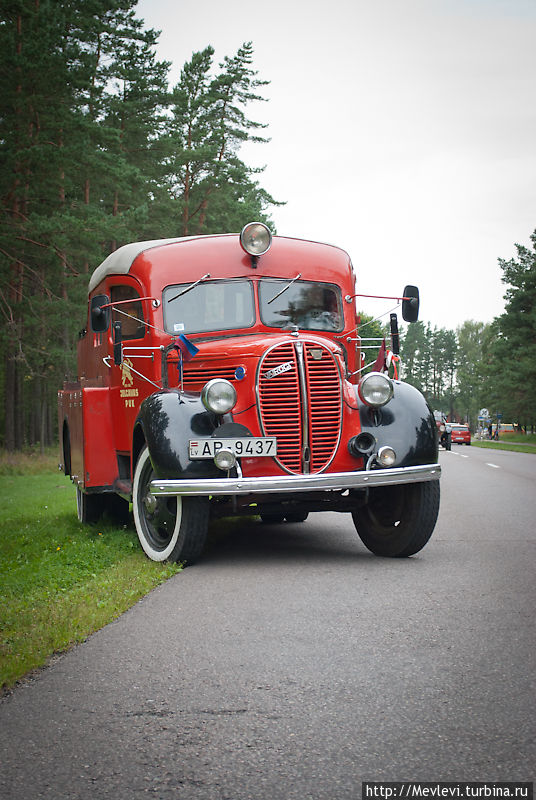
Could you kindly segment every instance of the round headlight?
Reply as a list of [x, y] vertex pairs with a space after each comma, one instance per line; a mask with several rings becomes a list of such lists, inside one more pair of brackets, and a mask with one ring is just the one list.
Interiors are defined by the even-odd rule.
[[374, 407], [379, 407], [384, 405], [392, 398], [394, 390], [392, 382], [389, 377], [382, 373], [376, 372], [371, 372], [364, 376], [359, 385], [358, 391], [361, 399], [365, 404]]
[[211, 379], [204, 387], [201, 394], [202, 401], [206, 409], [217, 414], [225, 414], [233, 408], [237, 400], [236, 390], [230, 382], [224, 379]]
[[262, 223], [248, 223], [242, 230], [240, 237], [240, 243], [245, 252], [253, 256], [260, 256], [266, 253], [271, 246], [272, 236], [270, 231], [267, 226]]

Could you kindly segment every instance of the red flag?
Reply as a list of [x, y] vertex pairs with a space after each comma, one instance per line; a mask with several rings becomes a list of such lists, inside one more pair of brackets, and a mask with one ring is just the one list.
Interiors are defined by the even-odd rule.
[[386, 344], [385, 339], [383, 339], [376, 361], [373, 367], [372, 366], [372, 371], [382, 372], [387, 371], [388, 367], [386, 361]]

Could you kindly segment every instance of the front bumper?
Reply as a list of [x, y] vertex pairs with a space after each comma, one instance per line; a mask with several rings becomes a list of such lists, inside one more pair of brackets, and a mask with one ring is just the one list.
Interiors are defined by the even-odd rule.
[[194, 495], [198, 496], [263, 494], [289, 492], [289, 493], [327, 490], [338, 491], [396, 484], [415, 483], [440, 479], [441, 469], [440, 464], [427, 464], [415, 466], [354, 472], [260, 477], [230, 477], [218, 479], [171, 479], [153, 480], [150, 485], [150, 493], [157, 496]]

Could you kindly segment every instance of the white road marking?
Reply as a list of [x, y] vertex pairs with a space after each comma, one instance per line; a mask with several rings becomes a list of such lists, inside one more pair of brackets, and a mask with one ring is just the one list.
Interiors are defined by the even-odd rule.
[[486, 465], [491, 467], [494, 468], [498, 469], [500, 468], [499, 466], [492, 463], [486, 462]]

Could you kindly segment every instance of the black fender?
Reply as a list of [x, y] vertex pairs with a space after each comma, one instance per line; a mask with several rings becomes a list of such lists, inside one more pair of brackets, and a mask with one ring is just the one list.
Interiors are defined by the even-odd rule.
[[212, 459], [193, 461], [189, 459], [188, 446], [190, 439], [210, 437], [219, 424], [219, 418], [205, 409], [198, 394], [181, 393], [178, 389], [170, 389], [154, 393], [145, 399], [141, 405], [136, 424], [143, 432], [155, 473], [158, 478], [193, 478], [222, 477], [223, 473], [215, 465]]
[[366, 405], [358, 398], [362, 430], [374, 436], [377, 442], [374, 452], [378, 452], [379, 448], [387, 445], [393, 448], [397, 456], [395, 467], [413, 466], [438, 462], [438, 444], [437, 429], [434, 416], [426, 400], [419, 390], [409, 384], [399, 381], [393, 381], [394, 391], [392, 399], [383, 407], [374, 409]]

